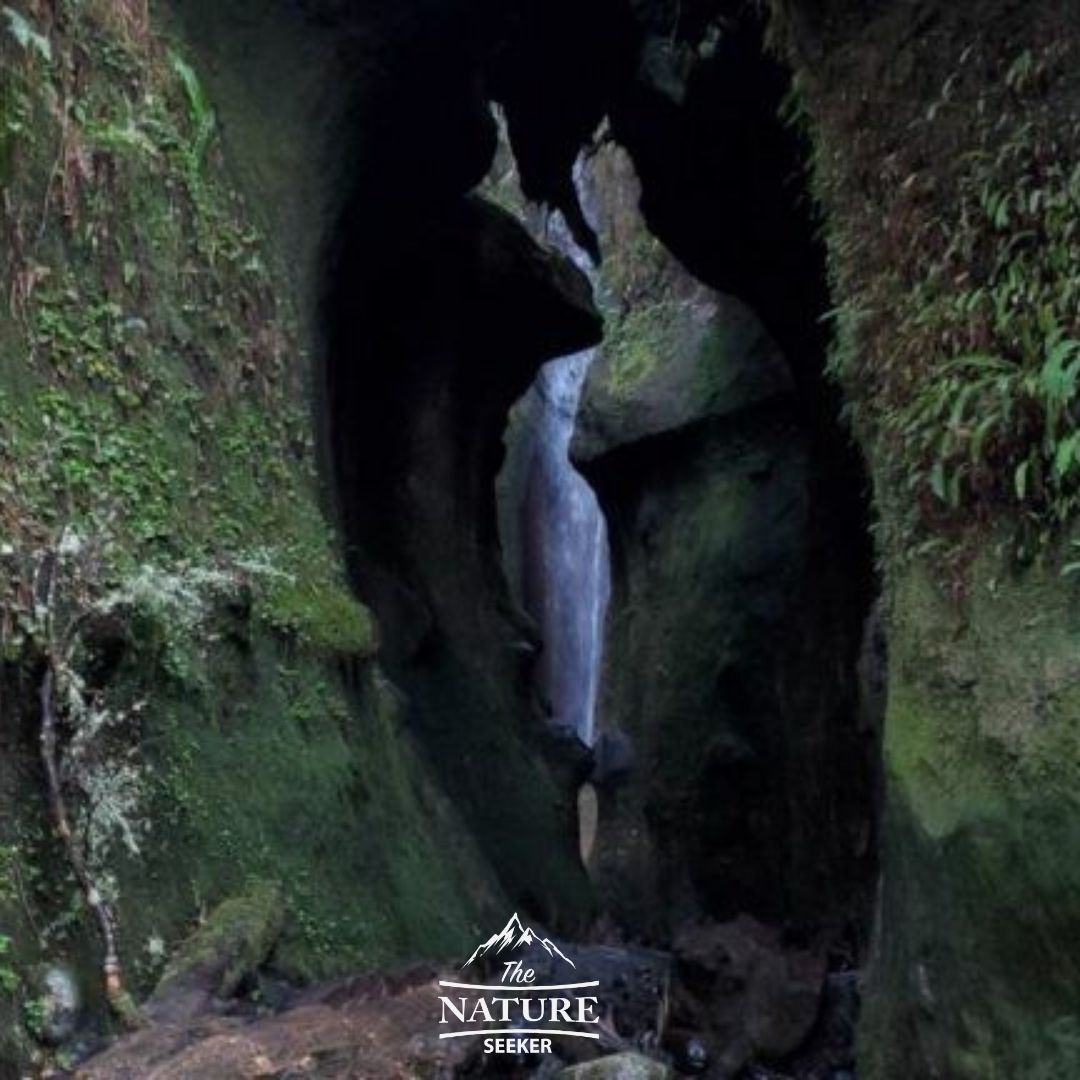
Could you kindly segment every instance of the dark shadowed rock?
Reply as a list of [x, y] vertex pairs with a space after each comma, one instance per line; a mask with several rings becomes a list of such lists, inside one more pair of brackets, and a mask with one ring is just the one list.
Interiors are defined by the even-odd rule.
[[407, 719], [448, 793], [513, 897], [542, 916], [583, 926], [589, 909], [588, 887], [577, 858], [573, 824], [578, 765], [561, 754], [549, 768], [526, 675], [536, 659], [499, 567], [494, 488], [507, 412], [547, 358], [596, 342], [601, 329], [586, 280], [567, 260], [537, 245], [515, 218], [480, 198], [459, 198], [411, 207], [407, 219], [375, 221], [372, 206], [358, 200], [345, 220], [331, 304], [334, 317], [328, 377], [333, 406], [328, 425], [340, 488], [342, 518], [356, 587], [380, 619], [386, 667], [408, 696]]
[[824, 959], [810, 952], [785, 947], [778, 932], [744, 916], [725, 924], [706, 924], [684, 930], [677, 936], [675, 944], [679, 992], [672, 1010], [678, 1020], [705, 1034], [704, 1040], [711, 1044], [713, 1060], [733, 1073], [752, 1058], [779, 1060], [794, 1052], [809, 1036], [820, 1011], [825, 967]]
[[600, 499], [609, 527], [612, 579], [598, 724], [597, 768], [602, 768], [603, 746], [633, 745], [632, 768], [612, 762], [611, 783], [597, 782], [598, 822], [589, 870], [603, 901], [628, 933], [662, 939], [678, 921], [705, 914], [722, 920], [744, 911], [771, 922], [789, 918], [819, 926], [861, 917], [874, 877], [874, 831], [867, 812], [873, 781], [874, 736], [862, 722], [856, 665], [870, 593], [869, 551], [858, 513], [860, 483], [836, 480], [851, 464], [820, 429], [828, 415], [802, 392], [797, 357], [782, 354], [774, 329], [740, 300], [703, 285], [649, 232], [638, 204], [642, 189], [626, 151], [604, 142], [587, 161], [584, 185], [604, 255], [598, 292], [606, 319], [606, 337], [586, 385], [571, 453]]

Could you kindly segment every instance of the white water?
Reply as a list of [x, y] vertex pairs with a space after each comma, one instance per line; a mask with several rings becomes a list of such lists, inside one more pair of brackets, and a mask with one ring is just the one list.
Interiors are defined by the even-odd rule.
[[[584, 743], [592, 746], [596, 732], [596, 712], [603, 655], [604, 622], [610, 593], [610, 571], [606, 522], [591, 487], [569, 462], [569, 449], [585, 380], [598, 350], [591, 349], [551, 361], [543, 367], [534, 386], [537, 409], [535, 420], [536, 447], [528, 482], [532, 492], [529, 547], [539, 565], [533, 568], [538, 580], [538, 609], [532, 612], [539, 621], [544, 644], [540, 673], [553, 710], [553, 722], [573, 729]], [[554, 212], [546, 220], [547, 241], [570, 258], [596, 284], [596, 272], [587, 253], [577, 245], [560, 213]], [[580, 162], [574, 173], [580, 190], [584, 168]]]

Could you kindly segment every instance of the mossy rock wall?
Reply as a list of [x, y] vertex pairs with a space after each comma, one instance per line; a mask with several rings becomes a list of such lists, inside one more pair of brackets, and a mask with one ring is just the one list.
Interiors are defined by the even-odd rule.
[[970, 568], [972, 592], [961, 611], [921, 569], [909, 569], [897, 580], [890, 643], [890, 688], [885, 749], [889, 792], [878, 946], [875, 951], [862, 1057], [872, 1076], [899, 1077], [922, 1073], [969, 1078], [1070, 1077], [1078, 1068], [1077, 924], [1078, 848], [1080, 844], [1077, 734], [1080, 670], [1073, 645], [1080, 621], [1080, 595], [1052, 569], [1002, 577], [992, 554]]
[[[190, 6], [120, 4], [15, 4], [0, 17], [0, 286], [4, 307], [0, 320], [0, 556], [4, 564], [0, 801], [0, 936], [0, 1073], [31, 1051], [21, 1020], [38, 962], [70, 959], [92, 1008], [99, 1003], [100, 944], [48, 822], [36, 729], [44, 643], [26, 589], [50, 551], [57, 557], [57, 597], [65, 615], [96, 611], [75, 655], [100, 732], [92, 736], [65, 714], [64, 746], [87, 745], [65, 765], [66, 794], [95, 873], [115, 906], [128, 981], [137, 995], [149, 990], [168, 954], [205, 911], [257, 879], [279, 882], [288, 910], [274, 962], [287, 975], [305, 979], [422, 957], [455, 956], [478, 932], [479, 912], [502, 905], [498, 888], [402, 723], [401, 698], [380, 673], [378, 629], [346, 583], [338, 542], [319, 505], [312, 400], [317, 255], [333, 184], [317, 189], [319, 128], [307, 126], [305, 108], [324, 108], [329, 49], [316, 30], [273, 39], [307, 56], [293, 94], [269, 79], [261, 108], [247, 108], [243, 68], [205, 78], [201, 52], [189, 48]], [[240, 104], [218, 111], [212, 88], [219, 86]]]
[[836, 4], [777, 3], [774, 31], [797, 69], [797, 102], [814, 144], [814, 184], [824, 217], [838, 322], [834, 362], [876, 484], [878, 553], [886, 576], [890, 672], [884, 748], [887, 783], [880, 915], [862, 1031], [861, 1070], [873, 1080], [913, 1077], [1069, 1077], [1078, 1072], [1077, 821], [1077, 595], [1069, 572], [1076, 478], [1068, 440], [1075, 421], [1059, 429], [1049, 385], [1057, 353], [1074, 349], [1080, 250], [1059, 231], [1076, 218], [1080, 23], [1075, 6], [1063, 3]]

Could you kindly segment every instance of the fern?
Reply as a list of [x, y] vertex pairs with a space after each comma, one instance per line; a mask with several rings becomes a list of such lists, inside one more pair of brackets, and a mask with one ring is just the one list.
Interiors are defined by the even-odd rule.
[[188, 118], [192, 133], [190, 142], [184, 149], [189, 178], [197, 182], [201, 172], [202, 163], [216, 127], [214, 110], [193, 68], [177, 53], [169, 52], [170, 65], [182, 84], [188, 109]]
[[19, 46], [25, 50], [35, 52], [47, 63], [52, 63], [52, 51], [49, 39], [34, 29], [32, 25], [23, 14], [6, 5], [1, 9], [8, 22], [9, 31]]
[[1080, 387], [1080, 342], [1054, 331], [1046, 340], [1041, 365], [1028, 367], [996, 355], [978, 354], [960, 357], [942, 366], [938, 379], [920, 390], [894, 425], [904, 444], [906, 458], [914, 464], [908, 478], [910, 489], [927, 484], [935, 499], [955, 510], [968, 494], [1008, 483], [1002, 494], [1023, 503], [1038, 500], [1060, 520], [1075, 508], [1080, 497], [1080, 430], [1077, 425], [1078, 391]]

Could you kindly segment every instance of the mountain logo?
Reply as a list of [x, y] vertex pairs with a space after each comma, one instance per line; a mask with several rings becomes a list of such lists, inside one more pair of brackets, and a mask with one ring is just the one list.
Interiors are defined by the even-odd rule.
[[[472, 1036], [482, 1037], [484, 1054], [551, 1054], [553, 1037], [600, 1040], [599, 980], [559, 981], [580, 979], [577, 973], [555, 974], [551, 983], [542, 983], [536, 970], [525, 965], [540, 958], [536, 952], [525, 951], [535, 946], [574, 969], [577, 965], [549, 938], [539, 935], [514, 913], [502, 929], [477, 947], [462, 969], [485, 957], [500, 957], [498, 982], [439, 980], [441, 1013], [438, 1039], [455, 1039]], [[539, 973], [542, 977], [547, 967], [546, 962]]]
[[499, 955], [536, 944], [543, 948], [550, 956], [563, 960], [573, 968], [577, 966], [558, 947], [550, 938], [542, 937], [523, 923], [515, 912], [501, 931], [493, 935], [476, 949], [470, 958], [462, 967], [468, 967], [479, 959], [491, 953]]

